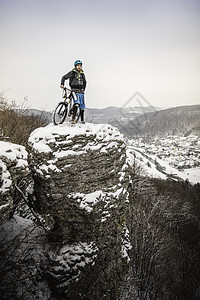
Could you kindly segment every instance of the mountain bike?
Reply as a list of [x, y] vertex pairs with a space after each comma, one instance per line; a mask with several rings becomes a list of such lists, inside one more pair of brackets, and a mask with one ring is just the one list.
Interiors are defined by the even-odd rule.
[[64, 98], [65, 99], [61, 102], [59, 102], [53, 113], [53, 121], [54, 125], [62, 124], [65, 120], [66, 119], [72, 123], [77, 123], [80, 117], [80, 109], [79, 104], [72, 105], [73, 99], [76, 99], [76, 94], [69, 89], [65, 87], [64, 86], [62, 98]]

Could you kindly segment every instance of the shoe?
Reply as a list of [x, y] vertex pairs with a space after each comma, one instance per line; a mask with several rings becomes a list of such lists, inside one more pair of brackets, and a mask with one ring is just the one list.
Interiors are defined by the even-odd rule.
[[82, 124], [85, 124], [85, 121], [81, 121]]

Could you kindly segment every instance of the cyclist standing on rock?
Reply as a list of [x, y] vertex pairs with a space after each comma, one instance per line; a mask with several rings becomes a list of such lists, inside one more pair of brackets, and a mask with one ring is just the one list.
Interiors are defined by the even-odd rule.
[[84, 93], [86, 86], [86, 80], [84, 72], [82, 69], [82, 61], [78, 60], [77, 59], [74, 63], [74, 69], [70, 71], [65, 75], [62, 78], [60, 87], [64, 89], [64, 86], [65, 80], [69, 79], [69, 86], [71, 87], [73, 98], [74, 105], [73, 110], [73, 116], [72, 121], [74, 121], [77, 109], [77, 106], [80, 106], [80, 110], [81, 122], [84, 123], [84, 112], [85, 108], [84, 97]]

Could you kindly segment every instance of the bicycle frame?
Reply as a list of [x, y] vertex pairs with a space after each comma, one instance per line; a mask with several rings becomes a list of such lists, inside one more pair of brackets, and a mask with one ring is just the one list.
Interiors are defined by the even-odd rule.
[[[63, 93], [64, 91], [63, 99], [64, 97], [64, 101], [62, 101], [66, 103], [67, 101], [68, 106], [72, 100], [73, 96], [72, 95], [72, 91], [69, 89], [65, 87], [64, 86]], [[69, 91], [69, 94], [67, 94], [67, 91]], [[68, 101], [66, 100], [69, 99]]]

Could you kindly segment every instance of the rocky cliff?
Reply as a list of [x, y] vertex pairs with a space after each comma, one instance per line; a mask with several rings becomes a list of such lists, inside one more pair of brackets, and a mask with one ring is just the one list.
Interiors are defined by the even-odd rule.
[[[3, 225], [0, 225], [0, 290], [1, 300], [56, 300], [103, 299], [112, 300], [148, 299], [199, 299], [200, 292], [199, 273], [200, 267], [199, 252], [199, 186], [191, 186], [188, 182], [164, 181], [143, 176], [135, 159], [127, 149], [124, 140], [118, 130], [108, 125], [88, 125], [69, 127], [65, 125], [40, 128], [33, 132], [29, 140], [30, 144], [29, 167], [32, 174], [32, 190], [30, 186], [30, 174], [28, 178], [28, 187], [24, 194], [16, 194], [15, 184], [23, 190], [27, 183], [27, 153], [23, 147], [7, 143], [0, 144], [1, 166], [0, 214]], [[121, 286], [125, 273], [127, 278]], [[4, 208], [10, 209], [6, 214]], [[14, 208], [19, 206], [20, 199], [20, 210]], [[132, 165], [132, 173], [128, 168]], [[24, 205], [29, 203], [29, 209]], [[127, 224], [130, 231], [130, 238]]]
[[13, 213], [15, 204], [17, 205], [16, 201], [17, 197], [16, 193], [15, 185], [23, 186], [23, 180], [28, 176], [29, 172], [27, 158], [27, 152], [24, 147], [16, 144], [5, 142], [0, 141], [0, 224], [5, 223], [10, 217]]
[[116, 299], [119, 291], [119, 284], [123, 279], [128, 267], [128, 250], [130, 246], [128, 238], [128, 230], [126, 226], [126, 213], [128, 202], [129, 169], [127, 164], [126, 149], [123, 137], [116, 128], [109, 125], [98, 125], [90, 124], [72, 127], [65, 125], [54, 126], [51, 124], [46, 127], [36, 129], [29, 138], [31, 168], [34, 181], [34, 193], [31, 198], [34, 207], [43, 219], [49, 231], [49, 241], [52, 246], [48, 254], [49, 268], [44, 277], [49, 282], [53, 294], [56, 299], [102, 299]]

